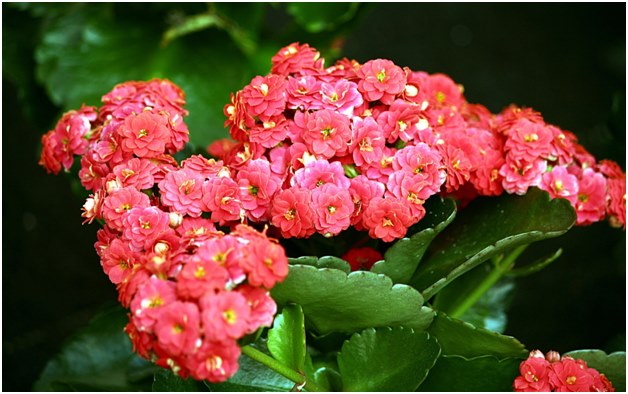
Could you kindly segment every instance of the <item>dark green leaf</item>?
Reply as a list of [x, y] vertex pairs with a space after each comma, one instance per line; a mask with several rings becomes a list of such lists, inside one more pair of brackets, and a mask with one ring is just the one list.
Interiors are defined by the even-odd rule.
[[138, 364], [133, 360], [139, 357], [133, 353], [130, 341], [123, 329], [128, 320], [125, 311], [121, 308], [117, 307], [104, 312], [93, 319], [87, 327], [79, 332], [65, 344], [60, 353], [55, 356], [46, 366], [39, 379], [34, 386], [35, 391], [133, 391], [150, 388], [152, 381], [144, 382], [129, 378], [128, 372], [131, 366]]
[[288, 3], [287, 7], [287, 11], [294, 16], [296, 22], [308, 31], [312, 33], [317, 33], [326, 30], [330, 30], [343, 23], [351, 19], [355, 14], [359, 7], [359, 3], [309, 3], [301, 2], [299, 3]]
[[348, 274], [351, 270], [349, 263], [342, 259], [337, 257], [331, 256], [324, 256], [319, 258], [312, 256], [302, 256], [297, 258], [289, 258], [289, 263], [295, 265], [307, 265], [312, 266], [318, 268], [328, 268], [337, 269], [343, 271]]
[[440, 391], [461, 392], [483, 391], [488, 392], [508, 392], [513, 391], [513, 382], [519, 372], [520, 358], [508, 358], [500, 360], [492, 356], [483, 356], [469, 359], [459, 356], [444, 355], [439, 357], [435, 365], [430, 371], [428, 376], [417, 391], [436, 392]]
[[268, 332], [268, 340], [267, 345], [270, 352], [273, 357], [285, 365], [296, 371], [303, 372], [306, 353], [306, 345], [304, 319], [303, 311], [300, 305], [289, 304], [284, 307], [281, 314], [276, 316], [272, 327]]
[[152, 388], [152, 392], [195, 392], [208, 391], [206, 386], [200, 382], [193, 379], [192, 378], [184, 379], [169, 370], [161, 369], [155, 373]]
[[388, 276], [396, 283], [407, 283], [412, 277], [431, 241], [454, 219], [456, 212], [456, 206], [452, 199], [443, 199], [437, 196], [428, 200], [425, 205], [426, 215], [416, 226], [411, 229], [413, 235], [408, 238], [404, 238], [397, 241], [386, 252], [383, 260], [376, 263], [371, 269], [372, 272], [384, 274]]
[[566, 232], [575, 222], [575, 211], [567, 200], [561, 198], [550, 200], [549, 193], [532, 187], [525, 196], [505, 195], [498, 197], [478, 198], [458, 214], [458, 218], [432, 242], [426, 258], [419, 266], [410, 283], [428, 299], [453, 280], [495, 255], [509, 249], [541, 240], [558, 236]]
[[355, 334], [345, 343], [338, 355], [339, 370], [342, 377], [344, 391], [413, 391], [421, 384], [436, 361], [440, 353], [440, 348], [436, 340], [425, 332], [416, 332], [409, 328], [400, 327], [392, 328], [384, 327], [379, 329], [370, 328]]
[[[470, 308], [457, 317], [475, 326], [502, 333], [506, 325], [506, 310], [509, 305], [514, 286], [514, 282], [510, 279], [503, 278], [494, 285]], [[434, 309], [441, 311], [451, 316], [458, 306], [464, 303], [477, 287], [490, 273], [493, 266], [490, 262], [486, 262], [468, 272], [451, 283], [437, 294], [433, 303]]]
[[239, 370], [229, 380], [223, 383], [213, 383], [205, 382], [210, 391], [229, 392], [271, 391], [290, 391], [294, 386], [293, 382], [275, 372], [264, 365], [252, 359], [245, 355], [241, 355], [239, 359]]
[[420, 330], [425, 329], [432, 321], [433, 311], [426, 307], [422, 307], [423, 299], [415, 289], [405, 285], [394, 285], [388, 277], [365, 271], [357, 271], [350, 274], [334, 269], [318, 269], [314, 267], [302, 265], [291, 265], [288, 278], [274, 287], [271, 293], [276, 302], [281, 305], [295, 303], [302, 306], [307, 326], [320, 334], [324, 334], [335, 331], [351, 333], [370, 327], [394, 326], [402, 325]]
[[428, 332], [437, 338], [442, 349], [442, 354], [447, 355], [457, 355], [469, 358], [487, 355], [495, 356], [498, 360], [510, 357], [518, 357], [525, 358], [528, 353], [524, 346], [515, 338], [487, 330], [475, 327], [468, 323], [455, 319], [449, 317], [441, 312], [438, 313], [432, 324], [428, 329]]
[[626, 392], [626, 352], [615, 352], [608, 355], [603, 351], [599, 350], [578, 350], [564, 354], [572, 357], [575, 359], [583, 359], [589, 367], [593, 368], [604, 374], [611, 382], [616, 391], [621, 392]]
[[540, 259], [534, 262], [523, 267], [519, 267], [511, 270], [506, 275], [510, 277], [516, 277], [527, 276], [540, 271], [546, 267], [562, 255], [562, 249], [559, 249], [551, 255]]

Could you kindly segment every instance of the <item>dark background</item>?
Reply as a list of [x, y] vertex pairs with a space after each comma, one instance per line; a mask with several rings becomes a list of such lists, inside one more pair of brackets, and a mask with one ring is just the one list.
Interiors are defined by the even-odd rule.
[[[624, 3], [428, 4], [364, 4], [344, 45], [342, 54], [361, 62], [380, 57], [415, 70], [446, 73], [465, 87], [465, 95], [469, 102], [482, 103], [495, 113], [511, 103], [532, 107], [543, 114], [546, 121], [576, 133], [584, 146], [598, 158], [615, 159], [625, 170], [626, 152], [625, 112], [626, 72], [625, 60], [626, 12]], [[54, 125], [61, 113], [40, 88], [36, 117], [25, 117], [16, 86], [3, 75], [2, 198], [3, 390], [28, 391], [47, 361], [60, 348], [63, 341], [105, 305], [115, 301], [116, 293], [100, 267], [93, 247], [97, 226], [81, 225], [80, 209], [84, 201], [73, 194], [69, 177], [50, 176], [38, 164], [41, 135]], [[530, 255], [563, 247], [564, 255], [542, 272], [520, 280], [511, 305], [506, 333], [515, 336], [530, 349], [565, 351], [596, 347], [608, 351], [625, 350], [626, 297], [625, 276], [625, 231], [610, 228], [606, 222], [583, 228], [575, 228], [561, 238], [542, 242]], [[270, 9], [266, 16], [268, 25], [279, 26], [287, 17], [281, 10]], [[3, 22], [20, 14], [3, 7]]]

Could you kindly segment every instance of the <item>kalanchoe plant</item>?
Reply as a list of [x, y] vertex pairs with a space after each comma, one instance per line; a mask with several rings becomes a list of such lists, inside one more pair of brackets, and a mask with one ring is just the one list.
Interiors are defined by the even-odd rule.
[[[43, 136], [41, 163], [52, 174], [71, 169], [75, 156], [80, 156], [79, 181], [91, 193], [82, 210], [86, 222], [98, 221], [102, 224], [95, 247], [105, 272], [118, 289], [120, 303], [129, 310], [126, 330], [138, 355], [174, 372], [182, 390], [187, 377], [206, 381], [212, 390], [288, 389], [369, 391], [374, 390], [613, 390], [607, 377], [570, 356], [547, 361], [537, 350], [525, 361], [526, 349], [516, 339], [457, 320], [503, 276], [533, 272], [553, 258], [534, 266], [514, 269], [516, 259], [529, 243], [563, 234], [573, 225], [586, 225], [608, 218], [611, 225], [625, 228], [625, 175], [616, 163], [593, 158], [570, 132], [545, 123], [538, 111], [512, 106], [495, 115], [479, 104], [467, 103], [460, 86], [445, 75], [413, 71], [380, 58], [362, 64], [344, 58], [328, 68], [316, 50], [306, 44], [293, 43], [279, 50], [272, 60], [271, 74], [256, 77], [234, 95], [224, 109], [231, 138], [213, 142], [204, 153], [177, 160], [173, 157], [188, 141], [184, 92], [167, 80], [122, 83], [104, 96], [101, 108], [85, 107], [66, 113], [53, 130]], [[448, 284], [466, 273], [464, 289]], [[487, 275], [474, 269], [483, 263], [490, 264]], [[156, 387], [172, 377], [156, 374]], [[453, 384], [444, 371], [464, 377]], [[471, 378], [481, 371], [491, 371], [484, 379]], [[260, 364], [275, 372], [260, 372]]]

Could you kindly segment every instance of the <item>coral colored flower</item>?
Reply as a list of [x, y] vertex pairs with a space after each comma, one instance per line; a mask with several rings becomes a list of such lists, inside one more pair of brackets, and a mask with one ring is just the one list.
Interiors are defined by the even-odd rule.
[[212, 261], [227, 270], [228, 274], [228, 282], [225, 287], [231, 287], [242, 282], [246, 279], [245, 273], [241, 265], [241, 246], [237, 238], [232, 235], [225, 235], [227, 236], [213, 237], [204, 240], [199, 246], [195, 253], [196, 258], [205, 261]]
[[193, 353], [200, 338], [200, 321], [197, 303], [175, 301], [166, 305], [159, 311], [154, 329], [157, 339], [157, 343], [160, 348], [166, 351], [171, 355], [175, 356]]
[[243, 216], [243, 209], [240, 197], [240, 190], [238, 185], [233, 179], [226, 177], [212, 177], [203, 184], [202, 204], [203, 202], [202, 211], [211, 212], [211, 216], [212, 220], [222, 225], [230, 221], [235, 221], [240, 220]]
[[257, 221], [266, 217], [270, 203], [274, 195], [280, 188], [282, 181], [279, 177], [272, 173], [270, 169], [270, 164], [267, 160], [261, 159], [247, 161], [245, 166], [241, 168], [236, 177], [240, 190], [240, 199], [243, 208], [251, 220]]
[[342, 188], [349, 188], [350, 180], [346, 177], [342, 165], [338, 162], [330, 162], [326, 160], [315, 160], [308, 163], [302, 168], [296, 171], [290, 182], [292, 186], [297, 186], [306, 189], [312, 190], [325, 184], [333, 184]]
[[445, 144], [441, 145], [437, 145], [442, 156], [447, 175], [445, 185], [446, 192], [450, 193], [458, 189], [470, 179], [472, 169], [474, 169], [471, 162], [463, 150], [451, 144]]
[[135, 207], [141, 208], [150, 207], [150, 200], [148, 196], [133, 187], [128, 187], [126, 188], [122, 188], [105, 197], [103, 204], [103, 216], [108, 226], [115, 230], [122, 231], [124, 228], [124, 220], [126, 213]]
[[532, 162], [541, 158], [545, 159], [551, 156], [553, 148], [552, 144], [554, 137], [552, 130], [544, 124], [533, 122], [526, 119], [521, 119], [514, 124], [507, 132], [507, 139], [504, 145], [504, 149], [511, 160], [515, 160], [528, 162]]
[[352, 271], [356, 271], [362, 269], [366, 270], [370, 270], [374, 263], [383, 259], [383, 256], [376, 250], [370, 247], [362, 247], [360, 248], [353, 248], [347, 251], [341, 258], [349, 263]]
[[325, 109], [310, 114], [307, 118], [306, 128], [302, 136], [303, 140], [309, 151], [324, 158], [330, 158], [334, 156], [340, 156], [346, 153], [352, 136], [349, 118], [335, 111]]
[[128, 243], [116, 238], [111, 243], [102, 253], [101, 260], [101, 264], [106, 275], [107, 274], [112, 283], [118, 284], [124, 281], [132, 274], [134, 266], [138, 263], [140, 256], [128, 247]]
[[369, 206], [371, 200], [376, 197], [383, 197], [386, 186], [383, 183], [369, 179], [363, 175], [359, 175], [356, 177], [351, 179], [351, 183], [349, 189], [354, 206], [354, 211], [351, 217], [351, 223], [356, 229], [361, 230], [363, 225], [361, 223], [364, 210]]
[[123, 219], [123, 232], [124, 236], [129, 242], [131, 249], [138, 252], [150, 250], [156, 238], [162, 232], [169, 230], [169, 215], [165, 212], [154, 206], [148, 207], [135, 207], [130, 209]]
[[441, 107], [445, 106], [457, 109], [461, 107], [465, 101], [462, 93], [463, 87], [455, 83], [451, 78], [446, 75], [440, 73], [436, 73], [428, 76], [421, 85], [423, 92], [427, 97], [432, 106]]
[[360, 169], [364, 175], [365, 175], [370, 179], [385, 183], [386, 183], [389, 177], [395, 170], [393, 166], [394, 157], [397, 151], [394, 147], [389, 147], [385, 146], [382, 151], [381, 159], [368, 165], [361, 166]]
[[561, 166], [556, 166], [549, 172], [544, 173], [539, 188], [548, 192], [552, 198], [566, 198], [574, 207], [578, 198], [578, 181], [576, 177], [568, 172], [566, 168]]
[[215, 293], [208, 293], [200, 299], [199, 303], [201, 308], [201, 318], [205, 339], [212, 341], [221, 341], [229, 339], [238, 339], [244, 335], [249, 331], [248, 321], [250, 313], [250, 307], [245, 297], [237, 292], [220, 291]]
[[208, 292], [212, 293], [218, 290], [224, 290], [227, 284], [229, 277], [228, 272], [225, 267], [210, 259], [203, 259], [196, 255], [188, 261], [187, 261], [177, 276], [176, 291], [178, 296], [185, 299], [196, 299], [200, 298]]
[[353, 132], [352, 141], [348, 152], [352, 154], [353, 160], [356, 166], [364, 166], [375, 162], [381, 158], [386, 141], [382, 131], [378, 123], [371, 117], [362, 118], [356, 117], [353, 121]]
[[201, 215], [202, 211], [203, 184], [204, 180], [202, 176], [192, 170], [185, 169], [181, 169], [177, 171], [169, 172], [159, 184], [159, 189], [161, 193], [161, 201], [164, 206], [170, 207], [172, 211], [178, 212], [182, 214], [187, 214], [192, 217], [197, 217]]
[[288, 261], [283, 247], [264, 238], [258, 239], [250, 239], [247, 247], [242, 250], [240, 264], [247, 274], [248, 283], [254, 286], [270, 289], [274, 286], [276, 282], [281, 282], [288, 275]]
[[272, 116], [260, 123], [256, 125], [249, 130], [249, 140], [254, 143], [257, 143], [266, 148], [273, 148], [282, 142], [287, 136], [289, 123], [284, 116], [280, 115]]
[[575, 206], [577, 217], [576, 223], [579, 225], [587, 225], [602, 220], [606, 213], [606, 199], [607, 181], [605, 177], [591, 168], [585, 168], [578, 178], [578, 192]]
[[197, 351], [186, 358], [184, 366], [193, 378], [197, 380], [207, 380], [211, 382], [224, 382], [238, 370], [238, 360], [240, 356], [240, 348], [234, 340], [216, 341], [206, 339]]
[[238, 286], [235, 291], [243, 295], [246, 299], [250, 308], [250, 313], [248, 323], [251, 330], [255, 330], [260, 327], [264, 326], [268, 327], [272, 325], [273, 320], [277, 310], [276, 302], [271, 297], [268, 290], [262, 288], [244, 284], [245, 285]]
[[189, 157], [181, 162], [181, 168], [189, 170], [197, 174], [205, 179], [215, 176], [229, 175], [230, 171], [221, 160], [216, 161], [215, 159], [211, 158], [209, 159], [199, 154], [200, 155], [193, 155]]
[[326, 237], [336, 235], [349, 227], [354, 207], [350, 193], [345, 189], [331, 183], [326, 183], [312, 191], [312, 207], [315, 213], [315, 217], [314, 224], [317, 231]]
[[359, 79], [358, 88], [366, 100], [371, 101], [380, 101], [384, 104], [390, 105], [394, 100], [395, 96], [403, 92], [406, 85], [406, 75], [402, 69], [389, 60], [381, 59], [374, 59], [363, 64], [357, 72]]
[[447, 175], [443, 163], [443, 159], [438, 150], [433, 149], [424, 143], [419, 143], [415, 145], [409, 145], [396, 152], [392, 161], [392, 166], [396, 173], [403, 171], [411, 173], [423, 180], [423, 186], [424, 192], [418, 197], [424, 201], [431, 195], [437, 193], [440, 189], [442, 184], [446, 181]]
[[381, 239], [385, 242], [390, 242], [396, 239], [401, 238], [406, 234], [408, 228], [414, 223], [410, 213], [408, 206], [395, 198], [373, 198], [364, 213], [362, 222], [372, 238]]
[[354, 108], [361, 106], [364, 100], [358, 90], [357, 84], [343, 79], [339, 79], [332, 83], [322, 83], [320, 91], [322, 97], [321, 100], [324, 109], [334, 110], [346, 116], [353, 116]]
[[301, 45], [297, 42], [296, 42], [280, 49], [271, 59], [272, 63], [271, 72], [275, 74], [285, 75], [298, 73], [305, 68], [313, 68], [317, 67], [317, 63], [321, 63], [323, 62], [318, 62], [321, 54], [315, 49], [306, 44]]
[[102, 210], [104, 201], [105, 193], [103, 190], [98, 190], [96, 193], [90, 194], [82, 208], [83, 212], [81, 216], [85, 218], [83, 224], [87, 223], [91, 224], [94, 219], [102, 219]]
[[626, 227], [626, 179], [625, 178], [610, 178], [607, 182], [608, 187], [607, 191], [609, 204], [608, 202], [607, 210], [611, 224], [617, 227], [623, 226], [624, 230]]
[[52, 173], [56, 175], [61, 171], [62, 165], [60, 161], [57, 157], [55, 153], [57, 149], [58, 143], [57, 139], [55, 137], [55, 132], [56, 131], [52, 130], [47, 133], [43, 135], [42, 134], [41, 143], [43, 147], [40, 158], [38, 164], [44, 167], [48, 174]]
[[288, 77], [286, 90], [287, 100], [287, 108], [293, 109], [310, 110], [318, 110], [323, 108], [323, 104], [322, 100], [321, 91], [322, 82], [313, 76], [299, 76], [295, 77]]
[[242, 96], [242, 101], [250, 115], [254, 117], [258, 117], [263, 121], [275, 116], [280, 115], [285, 108], [286, 100], [285, 93], [286, 81], [285, 77], [277, 75], [271, 74], [264, 77], [258, 76], [254, 77], [249, 84], [243, 88], [241, 92]]
[[121, 137], [120, 146], [126, 152], [132, 153], [139, 157], [154, 157], [164, 152], [166, 144], [170, 139], [170, 133], [167, 124], [168, 120], [166, 116], [146, 111], [136, 115], [132, 115], [125, 118], [124, 122], [118, 130]]
[[175, 289], [175, 283], [171, 281], [159, 279], [152, 275], [148, 280], [143, 281], [138, 287], [137, 292], [133, 298], [130, 307], [133, 321], [140, 331], [151, 331], [154, 327], [156, 320], [158, 319], [161, 308], [170, 303], [176, 301]]
[[198, 246], [203, 243], [207, 239], [217, 235], [217, 231], [213, 222], [208, 219], [202, 218], [194, 218], [187, 216], [183, 218], [181, 224], [176, 229], [177, 234], [181, 235], [181, 243], [193, 246]]
[[[399, 99], [396, 99], [390, 106], [388, 110], [381, 113], [377, 119], [377, 121], [382, 127], [385, 137], [389, 143], [393, 143], [399, 139], [406, 142], [413, 140], [418, 130], [417, 127], [419, 125], [421, 109], [417, 104]], [[427, 125], [421, 124], [424, 129]]]
[[543, 173], [545, 173], [547, 166], [547, 162], [544, 160], [537, 160], [531, 163], [525, 162], [512, 161], [507, 158], [506, 161], [499, 170], [499, 175], [503, 176], [502, 185], [504, 190], [510, 194], [515, 194], [522, 195], [526, 193], [529, 187], [534, 186], [538, 186], [541, 182]]
[[549, 373], [551, 365], [544, 357], [529, 357], [529, 358], [521, 362], [519, 369], [521, 375], [516, 378], [514, 382], [514, 390], [518, 392], [546, 392], [551, 391], [549, 377]]
[[283, 238], [289, 238], [293, 237], [300, 238], [307, 238], [315, 232], [314, 223], [314, 212], [310, 206], [311, 202], [310, 190], [298, 187], [292, 187], [278, 192], [273, 199], [270, 213], [271, 219], [271, 223], [280, 230]]
[[157, 165], [148, 159], [133, 158], [114, 167], [112, 171], [123, 187], [132, 186], [139, 190], [150, 189], [155, 183], [154, 175], [157, 171]]
[[548, 374], [550, 383], [555, 391], [562, 392], [572, 391], [586, 392], [590, 391], [593, 384], [593, 377], [589, 374], [585, 363], [577, 361], [568, 357], [564, 357], [558, 362], [552, 363]]

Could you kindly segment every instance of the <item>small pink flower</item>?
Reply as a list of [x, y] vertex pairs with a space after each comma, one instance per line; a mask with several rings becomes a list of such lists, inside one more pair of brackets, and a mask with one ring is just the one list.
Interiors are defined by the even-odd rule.
[[346, 177], [342, 165], [338, 162], [330, 162], [322, 159], [320, 160], [311, 161], [305, 165], [305, 167], [296, 171], [290, 182], [292, 186], [300, 187], [305, 189], [312, 190], [325, 184], [333, 184], [342, 188], [348, 188], [350, 184], [350, 180]]
[[543, 173], [542, 180], [539, 186], [542, 190], [548, 191], [552, 198], [562, 198], [567, 199], [574, 207], [578, 198], [578, 181], [576, 177], [568, 172], [566, 168], [562, 166], [556, 166], [549, 172]]
[[175, 356], [193, 353], [196, 348], [197, 341], [200, 339], [200, 324], [199, 311], [196, 303], [175, 301], [166, 305], [159, 311], [154, 329], [159, 347], [166, 351], [171, 355]]
[[150, 189], [155, 183], [154, 175], [157, 171], [157, 165], [148, 159], [133, 158], [114, 167], [112, 171], [123, 187], [132, 186], [139, 190]]
[[351, 179], [351, 183], [349, 189], [354, 206], [354, 211], [351, 217], [351, 223], [356, 229], [360, 230], [363, 228], [362, 221], [363, 211], [369, 206], [371, 199], [378, 197], [383, 197], [386, 186], [383, 183], [369, 179], [363, 175], [359, 175], [356, 177]]
[[439, 151], [443, 157], [443, 161], [447, 174], [445, 185], [446, 192], [450, 193], [456, 191], [470, 179], [472, 169], [474, 169], [471, 162], [463, 150], [458, 148], [451, 144], [447, 144], [437, 145]]
[[208, 293], [200, 299], [199, 303], [201, 307], [201, 316], [204, 334], [206, 340], [215, 341], [221, 341], [229, 339], [238, 339], [246, 334], [249, 328], [248, 323], [250, 312], [250, 308], [246, 298], [242, 294], [235, 292], [222, 291], [215, 293]]
[[425, 210], [422, 206], [431, 195], [435, 194], [432, 185], [423, 177], [419, 174], [415, 174], [405, 171], [399, 171], [392, 174], [389, 178], [387, 185], [387, 194], [396, 198], [400, 201], [404, 201], [410, 210], [412, 216], [417, 221], [425, 215]]
[[103, 205], [103, 216], [108, 226], [115, 230], [122, 231], [124, 227], [124, 222], [125, 214], [133, 208], [136, 207], [142, 208], [150, 206], [150, 200], [148, 196], [133, 187], [126, 187], [118, 190], [106, 197], [105, 197]]
[[626, 179], [625, 178], [609, 178], [607, 181], [607, 194], [608, 203], [607, 210], [612, 226], [626, 228]]
[[423, 192], [417, 197], [425, 201], [430, 196], [440, 191], [441, 186], [446, 181], [447, 177], [443, 163], [443, 158], [438, 150], [434, 149], [423, 143], [419, 143], [415, 145], [409, 145], [396, 152], [392, 161], [392, 166], [396, 173], [403, 171], [410, 173], [422, 180], [422, 188]]
[[207, 380], [214, 383], [219, 382], [224, 382], [238, 371], [238, 360], [240, 356], [240, 349], [235, 340], [215, 341], [205, 339], [199, 349], [185, 360], [185, 370], [190, 371], [190, 375], [197, 380]]
[[356, 117], [353, 121], [353, 135], [351, 144], [349, 148], [349, 153], [351, 153], [355, 165], [359, 167], [373, 163], [381, 158], [386, 141], [382, 131], [378, 123], [371, 117], [362, 118]]
[[575, 205], [577, 216], [576, 224], [580, 225], [587, 225], [602, 220], [606, 213], [606, 199], [607, 181], [605, 177], [591, 168], [585, 168], [578, 178], [578, 193]]
[[276, 74], [285, 75], [298, 73], [305, 68], [313, 68], [317, 67], [317, 62], [322, 64], [322, 60], [319, 62], [320, 53], [313, 48], [306, 44], [301, 45], [297, 42], [296, 42], [280, 49], [272, 58], [272, 62], [271, 73]]
[[148, 207], [135, 207], [130, 209], [123, 219], [123, 232], [124, 236], [129, 242], [131, 249], [138, 252], [150, 250], [156, 237], [162, 232], [169, 230], [169, 214], [154, 206]]
[[554, 391], [561, 392], [575, 391], [582, 392], [586, 392], [590, 391], [593, 384], [593, 377], [589, 374], [585, 363], [579, 362], [569, 357], [564, 357], [558, 362], [552, 363], [548, 374], [550, 383]]
[[550, 383], [549, 379], [550, 363], [542, 357], [529, 357], [529, 358], [521, 362], [519, 367], [520, 375], [514, 380], [514, 389], [518, 392], [546, 392], [551, 391]]
[[386, 183], [389, 177], [395, 170], [393, 166], [394, 156], [396, 155], [397, 149], [393, 147], [389, 147], [385, 146], [382, 151], [382, 154], [379, 160], [368, 165], [359, 166], [362, 173], [370, 179], [378, 181], [382, 183]]
[[96, 193], [90, 194], [82, 208], [82, 212], [81, 217], [85, 218], [83, 224], [87, 223], [91, 224], [94, 219], [102, 219], [102, 212], [105, 194], [104, 190], [98, 190]]
[[381, 59], [375, 59], [367, 62], [361, 66], [357, 73], [360, 79], [358, 85], [359, 90], [367, 101], [380, 101], [384, 104], [390, 105], [394, 100], [395, 96], [403, 92], [406, 85], [406, 75], [402, 69], [389, 60]]
[[116, 238], [111, 243], [102, 253], [101, 263], [104, 271], [108, 276], [112, 283], [117, 284], [121, 283], [130, 276], [134, 267], [139, 260], [139, 255], [128, 247], [128, 243]]
[[264, 238], [249, 240], [249, 246], [242, 251], [240, 263], [241, 266], [247, 274], [248, 283], [254, 286], [270, 289], [274, 286], [276, 282], [281, 282], [288, 275], [288, 261], [283, 247]]
[[97, 191], [103, 187], [103, 179], [112, 171], [107, 164], [98, 162], [93, 159], [92, 155], [86, 154], [82, 156], [80, 161], [81, 167], [78, 174], [82, 185], [86, 190], [92, 190]]
[[317, 231], [321, 234], [327, 237], [336, 235], [350, 226], [351, 216], [354, 210], [354, 206], [350, 194], [347, 189], [341, 188], [332, 183], [327, 183], [312, 190], [312, 207], [315, 213], [315, 217], [314, 224]]
[[256, 125], [249, 130], [249, 140], [254, 143], [257, 143], [266, 148], [273, 148], [282, 142], [288, 136], [288, 127], [289, 123], [283, 115], [276, 115], [278, 116], [273, 116]]
[[[393, 143], [399, 139], [406, 142], [410, 141], [415, 138], [420, 119], [421, 108], [416, 104], [399, 99], [396, 99], [391, 105], [388, 110], [381, 113], [376, 121], [381, 125], [388, 143]], [[422, 125], [423, 128], [428, 127]]]
[[157, 277], [153, 276], [146, 280], [142, 281], [138, 287], [137, 292], [133, 298], [130, 307], [133, 321], [140, 331], [152, 331], [156, 321], [159, 316], [160, 309], [164, 306], [172, 302], [176, 301], [175, 288], [175, 283], [171, 281], [158, 279]]
[[307, 238], [315, 232], [313, 220], [314, 214], [310, 206], [311, 202], [310, 191], [306, 189], [298, 187], [292, 187], [278, 192], [273, 199], [270, 213], [271, 219], [271, 223], [281, 231], [282, 237], [287, 238], [295, 237], [298, 238]]
[[240, 200], [240, 192], [238, 184], [232, 179], [227, 177], [212, 177], [203, 184], [203, 191], [202, 200], [203, 206], [202, 211], [211, 212], [211, 219], [223, 226], [227, 222], [240, 220], [243, 215], [243, 211], [242, 204]]
[[206, 261], [211, 261], [226, 269], [228, 274], [228, 284], [224, 287], [229, 287], [243, 282], [246, 278], [245, 273], [241, 265], [241, 258], [240, 254], [242, 247], [239, 245], [237, 237], [230, 235], [225, 236], [213, 237], [204, 240], [199, 246], [195, 253], [196, 258]]
[[359, 107], [363, 103], [363, 99], [360, 93], [359, 93], [357, 84], [343, 79], [339, 79], [332, 83], [322, 83], [320, 92], [321, 92], [323, 108], [326, 109], [334, 110], [346, 116], [352, 116], [355, 107]]
[[349, 118], [335, 111], [325, 109], [313, 113], [308, 116], [306, 128], [302, 136], [303, 140], [309, 151], [324, 158], [328, 159], [334, 156], [341, 156], [346, 153], [352, 136]]
[[181, 243], [187, 245], [192, 245], [197, 247], [209, 238], [214, 237], [217, 233], [214, 223], [208, 219], [202, 218], [193, 218], [185, 215], [180, 225], [176, 229], [177, 234], [181, 235]]
[[245, 284], [237, 287], [236, 291], [243, 295], [246, 299], [250, 308], [250, 313], [248, 323], [249, 329], [253, 331], [262, 326], [270, 327], [272, 323], [277, 310], [276, 304], [270, 295], [268, 290], [261, 288]]
[[240, 190], [240, 200], [244, 209], [251, 220], [258, 221], [264, 219], [267, 215], [271, 200], [275, 194], [280, 188], [282, 181], [279, 177], [271, 172], [270, 168], [270, 164], [266, 159], [249, 160], [244, 167], [241, 168], [236, 177]]
[[377, 262], [383, 259], [383, 256], [376, 250], [370, 247], [363, 247], [359, 248], [353, 248], [346, 252], [341, 258], [346, 261], [350, 264], [352, 272], [363, 269], [366, 270], [370, 270], [373, 265]]
[[536, 160], [530, 163], [511, 160], [506, 156], [506, 162], [500, 167], [499, 174], [503, 177], [502, 184], [505, 191], [510, 194], [515, 194], [522, 195], [526, 193], [529, 187], [534, 186], [538, 186], [541, 182], [543, 173], [544, 173], [547, 167], [547, 161], [543, 160]]
[[191, 170], [185, 169], [181, 169], [177, 171], [169, 172], [159, 184], [159, 189], [161, 193], [161, 201], [164, 206], [170, 207], [172, 211], [188, 215], [192, 217], [197, 217], [201, 215], [202, 211], [203, 183], [204, 179], [201, 175]]
[[460, 108], [465, 101], [462, 92], [463, 91], [462, 86], [456, 84], [451, 78], [443, 74], [437, 73], [428, 76], [423, 82], [422, 87], [429, 100], [430, 104], [434, 106], [441, 107], [447, 106], [448, 107]]
[[321, 81], [312, 76], [299, 76], [295, 77], [288, 77], [286, 92], [287, 98], [287, 108], [293, 109], [310, 110], [318, 110], [323, 108], [321, 92]]
[[277, 75], [271, 74], [264, 77], [258, 76], [254, 77], [249, 84], [242, 89], [242, 101], [251, 116], [258, 117], [263, 121], [281, 114], [285, 108], [286, 101], [285, 90], [287, 84], [285, 77]]
[[221, 176], [218, 174], [223, 174], [228, 175], [230, 170], [224, 164], [221, 160], [216, 161], [215, 159], [211, 158], [209, 159], [199, 154], [197, 155], [192, 155], [181, 162], [181, 168], [193, 171], [205, 179], [215, 176]]
[[513, 124], [507, 135], [508, 138], [505, 143], [504, 148], [511, 160], [516, 160], [530, 162], [541, 158], [545, 159], [551, 156], [553, 147], [552, 144], [554, 137], [552, 130], [544, 124], [533, 122], [526, 119], [522, 119]]
[[187, 299], [198, 299], [208, 292], [212, 292], [225, 289], [228, 279], [228, 270], [213, 260], [203, 259], [199, 256], [195, 256], [187, 262], [177, 276], [177, 281], [176, 290], [178, 296]]
[[365, 228], [368, 229], [370, 236], [375, 239], [381, 239], [385, 242], [390, 242], [396, 239], [401, 238], [406, 234], [407, 230], [413, 223], [408, 206], [395, 198], [383, 198], [379, 197], [372, 200], [363, 215], [363, 223]]
[[121, 137], [121, 148], [126, 152], [132, 153], [139, 157], [154, 157], [164, 152], [166, 143], [170, 140], [170, 133], [167, 124], [167, 117], [150, 111], [146, 111], [136, 115], [128, 116], [118, 130]]

